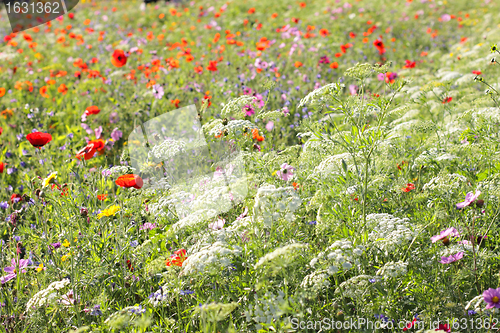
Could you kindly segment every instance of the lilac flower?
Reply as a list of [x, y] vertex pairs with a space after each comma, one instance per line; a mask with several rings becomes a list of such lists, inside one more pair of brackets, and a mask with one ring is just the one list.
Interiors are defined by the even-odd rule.
[[117, 123], [119, 121], [119, 117], [117, 112], [113, 112], [112, 114], [111, 112], [109, 119], [110, 123]]
[[286, 163], [283, 163], [281, 166], [281, 170], [276, 173], [281, 179], [287, 181], [292, 178], [293, 178], [293, 172], [294, 168]]
[[16, 278], [19, 269], [21, 273], [26, 273], [26, 270], [24, 270], [28, 265], [28, 260], [26, 259], [20, 259], [17, 263], [15, 259], [11, 259], [11, 265], [13, 266], [8, 267], [4, 267], [4, 271], [9, 274], [0, 278], [0, 282], [3, 284], [15, 278]]
[[5, 202], [0, 202], [0, 208], [5, 209], [7, 209], [9, 206], [8, 202], [4, 201]]
[[113, 140], [114, 141], [118, 141], [123, 135], [122, 131], [118, 130], [118, 128], [116, 128], [112, 131], [111, 135], [110, 135]]
[[131, 242], [130, 245], [132, 247], [136, 247], [138, 245], [138, 241], [136, 240], [135, 240]]
[[158, 99], [161, 99], [164, 95], [164, 91], [163, 87], [159, 84], [157, 84], [153, 86], [153, 96]]
[[97, 140], [98, 139], [101, 137], [103, 130], [102, 126], [99, 126], [99, 127], [94, 130], [94, 132]]
[[444, 264], [448, 264], [459, 260], [463, 258], [464, 252], [459, 252], [454, 255], [448, 256], [450, 257], [445, 257], [443, 256], [440, 261], [440, 263]]
[[438, 241], [439, 240], [450, 237], [456, 237], [460, 236], [458, 230], [453, 227], [452, 227], [442, 231], [441, 232], [439, 235], [432, 236], [431, 239], [432, 243], [434, 243]]
[[90, 314], [90, 315], [94, 316], [98, 316], [102, 315], [102, 311], [100, 309], [100, 305], [95, 305], [93, 309]]
[[456, 204], [456, 208], [459, 209], [461, 209], [468, 206], [474, 202], [479, 196], [481, 193], [481, 191], [477, 190], [476, 191], [474, 195], [472, 192], [467, 193], [465, 198], [464, 202], [459, 202], [461, 203]]
[[483, 294], [483, 298], [484, 300], [487, 304], [486, 309], [495, 308], [500, 308], [500, 288], [495, 289], [489, 288], [489, 289], [484, 291]]
[[218, 230], [222, 229], [225, 224], [225, 219], [218, 219], [216, 222], [212, 223], [209, 224], [208, 227], [213, 230]]

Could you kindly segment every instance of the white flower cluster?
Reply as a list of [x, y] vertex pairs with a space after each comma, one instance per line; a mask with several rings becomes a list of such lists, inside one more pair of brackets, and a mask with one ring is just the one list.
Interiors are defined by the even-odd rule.
[[258, 127], [253, 123], [247, 120], [230, 120], [227, 125], [223, 125], [223, 123], [219, 122], [212, 127], [209, 132], [209, 136], [215, 136], [219, 135], [225, 131], [226, 129], [228, 133], [232, 133], [237, 136], [242, 135], [246, 127], [248, 133], [251, 133], [251, 129], [258, 129]]
[[183, 274], [188, 275], [199, 273], [203, 274], [220, 272], [220, 268], [230, 266], [232, 257], [241, 255], [242, 249], [239, 247], [234, 245], [231, 249], [227, 244], [218, 241], [210, 245], [203, 247], [197, 252], [189, 255], [183, 264]]
[[229, 100], [229, 102], [223, 106], [223, 108], [221, 111], [221, 115], [235, 114], [242, 113], [241, 110], [244, 106], [251, 103], [255, 100], [254, 96], [243, 95], [239, 97], [234, 99]]
[[362, 275], [358, 275], [347, 280], [341, 283], [339, 288], [335, 291], [336, 294], [340, 294], [344, 297], [348, 297], [353, 299], [362, 297], [369, 291], [371, 283], [369, 280], [376, 281], [377, 277], [375, 276]]
[[414, 167], [420, 167], [420, 166], [428, 163], [435, 160], [441, 156], [446, 153], [444, 149], [430, 148], [430, 149], [423, 152], [414, 160]]
[[217, 211], [213, 209], [203, 209], [195, 211], [181, 219], [177, 222], [169, 229], [169, 233], [175, 233], [183, 229], [190, 228], [198, 228], [202, 224], [208, 219], [212, 217], [217, 215]]
[[329, 275], [326, 270], [320, 270], [312, 273], [304, 277], [303, 281], [301, 282], [300, 287], [302, 290], [316, 294], [321, 291], [329, 287], [330, 283], [328, 279]]
[[253, 321], [257, 323], [256, 327], [258, 331], [263, 327], [259, 324], [272, 324], [273, 320], [279, 319], [283, 313], [280, 307], [286, 302], [284, 298], [285, 294], [279, 289], [277, 296], [271, 292], [266, 292], [263, 297], [256, 300], [254, 304], [250, 304], [249, 308], [244, 312], [247, 322], [251, 322]]
[[401, 261], [395, 262], [391, 261], [386, 263], [383, 267], [378, 270], [376, 274], [377, 276], [381, 276], [386, 280], [390, 278], [393, 278], [405, 275], [407, 272], [407, 267], [408, 263]]
[[384, 250], [388, 253], [394, 251], [397, 246], [404, 244], [412, 240], [417, 234], [412, 228], [408, 218], [398, 218], [386, 213], [380, 214], [369, 214], [366, 218], [367, 222], [367, 226], [373, 230], [369, 234], [369, 240], [373, 241], [376, 246]]
[[297, 108], [300, 108], [308, 104], [321, 102], [323, 101], [323, 97], [336, 94], [337, 93], [342, 89], [339, 89], [345, 86], [342, 84], [335, 83], [331, 83], [319, 88], [314, 90], [301, 100]]
[[488, 121], [500, 122], [500, 108], [496, 107], [490, 107], [486, 108], [483, 108], [478, 110], [474, 110], [472, 113], [472, 117], [476, 122], [481, 121]]
[[172, 140], [165, 140], [159, 144], [153, 146], [151, 150], [149, 151], [148, 156], [149, 160], [163, 161], [167, 160], [174, 156], [180, 152], [185, 151], [186, 147], [186, 142], [180, 140], [176, 140], [170, 139]]
[[359, 265], [360, 263], [358, 259], [365, 251], [365, 247], [360, 245], [354, 246], [352, 242], [346, 239], [342, 239], [337, 241], [336, 241], [310, 261], [309, 266], [314, 267], [318, 262], [322, 263], [326, 263], [328, 266], [327, 270], [329, 274], [336, 274], [340, 270], [345, 271], [352, 268], [355, 265]]
[[343, 169], [342, 162], [343, 160], [346, 164], [348, 169], [352, 171], [354, 167], [352, 163], [352, 155], [349, 153], [343, 153], [326, 157], [319, 165], [315, 167], [314, 171], [308, 176], [308, 179], [318, 177], [323, 177], [327, 176], [331, 174], [337, 174], [341, 173], [342, 167]]
[[292, 243], [278, 248], [271, 252], [261, 257], [254, 267], [256, 269], [260, 267], [269, 267], [272, 269], [276, 269], [285, 266], [290, 263], [294, 261], [295, 257], [300, 253], [300, 250], [307, 248], [307, 245], [299, 243]]
[[[149, 204], [148, 202], [148, 212], [151, 214], [156, 217], [161, 217], [168, 216], [170, 212], [174, 210], [174, 206], [173, 205], [175, 201], [171, 198], [166, 196], [160, 196], [157, 202], [156, 202]], [[174, 215], [169, 215], [172, 216]]]
[[49, 303], [56, 298], [62, 295], [58, 292], [70, 284], [69, 279], [62, 279], [64, 280], [54, 282], [50, 284], [47, 288], [42, 290], [38, 292], [27, 302], [26, 308], [27, 312]]
[[437, 176], [433, 178], [423, 186], [423, 190], [439, 194], [445, 194], [443, 193], [451, 194], [454, 190], [459, 189], [461, 185], [467, 181], [467, 178], [459, 174], [451, 173], [453, 174], [442, 174]]
[[273, 185], [264, 185], [258, 189], [255, 199], [255, 204], [253, 210], [254, 221], [263, 222], [265, 226], [271, 226], [273, 222], [278, 220], [280, 218], [285, 218], [286, 221], [290, 222], [295, 219], [294, 213], [302, 203], [302, 201], [295, 191], [293, 187], [281, 187], [277, 188]]

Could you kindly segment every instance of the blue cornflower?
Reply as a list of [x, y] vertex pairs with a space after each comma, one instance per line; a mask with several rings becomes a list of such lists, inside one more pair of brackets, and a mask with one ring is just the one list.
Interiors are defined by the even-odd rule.
[[180, 293], [180, 295], [189, 295], [194, 293], [194, 291], [188, 290], [182, 290], [178, 293]]

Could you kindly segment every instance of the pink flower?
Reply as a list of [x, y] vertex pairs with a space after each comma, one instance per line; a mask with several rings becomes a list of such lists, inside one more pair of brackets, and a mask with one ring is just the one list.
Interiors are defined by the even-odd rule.
[[351, 95], [356, 95], [358, 90], [358, 86], [354, 85], [349, 85], [349, 91]]
[[212, 223], [209, 224], [208, 227], [213, 230], [218, 230], [222, 229], [225, 224], [225, 220], [223, 219], [218, 219], [216, 222]]
[[20, 259], [17, 263], [15, 259], [11, 259], [11, 264], [12, 266], [8, 267], [4, 267], [4, 271], [9, 274], [0, 278], [0, 282], [3, 284], [15, 278], [16, 278], [17, 274], [20, 270], [21, 273], [26, 273], [26, 270], [24, 270], [28, 265], [29, 260], [27, 259]]
[[245, 209], [243, 213], [239, 216], [238, 215], [237, 220], [240, 220], [244, 218], [248, 213], [248, 207], [245, 207]]
[[459, 209], [461, 209], [468, 206], [474, 202], [479, 196], [481, 193], [481, 191], [477, 190], [476, 191], [474, 195], [472, 192], [467, 193], [465, 198], [464, 202], [459, 202], [461, 203], [456, 204], [456, 208]]
[[293, 178], [293, 172], [294, 168], [286, 163], [283, 163], [281, 166], [281, 170], [277, 172], [278, 177], [279, 177], [283, 180], [287, 181], [292, 178]]
[[439, 240], [450, 237], [456, 237], [460, 236], [458, 230], [453, 227], [452, 227], [443, 231], [438, 235], [436, 235], [432, 237], [431, 238], [432, 243], [434, 243]]
[[454, 255], [448, 256], [450, 257], [445, 257], [443, 256], [440, 261], [440, 263], [444, 264], [448, 264], [459, 260], [463, 258], [464, 252], [459, 252]]
[[154, 230], [152, 229], [156, 228], [156, 224], [154, 223], [148, 223], [150, 222], [146, 223], [140, 227], [140, 230]]
[[273, 121], [269, 121], [266, 126], [266, 130], [269, 132], [273, 130], [272, 129], [274, 128], [274, 123]]
[[484, 291], [483, 294], [483, 298], [484, 300], [487, 304], [486, 309], [495, 308], [500, 308], [500, 288], [495, 289], [489, 288], [489, 289]]

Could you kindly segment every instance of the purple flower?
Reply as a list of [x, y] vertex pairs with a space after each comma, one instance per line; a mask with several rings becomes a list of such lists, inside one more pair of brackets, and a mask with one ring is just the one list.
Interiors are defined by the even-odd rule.
[[113, 112], [112, 114], [111, 112], [109, 119], [110, 123], [117, 123], [119, 121], [119, 117], [117, 112]]
[[445, 257], [443, 256], [440, 261], [440, 263], [444, 264], [448, 264], [459, 260], [463, 258], [464, 252], [459, 252], [454, 255], [448, 256], [450, 257]]
[[0, 202], [0, 208], [5, 209], [7, 209], [9, 206], [8, 202], [4, 201], [5, 202]]
[[99, 126], [99, 127], [94, 130], [94, 132], [97, 140], [98, 139], [101, 137], [103, 129], [102, 126]]
[[287, 181], [293, 177], [293, 172], [294, 168], [286, 163], [283, 163], [281, 166], [281, 170], [277, 172], [278, 177], [279, 177], [283, 180]]
[[13, 266], [8, 267], [4, 267], [4, 271], [9, 274], [0, 278], [0, 282], [3, 284], [15, 278], [16, 278], [17, 274], [20, 270], [21, 273], [26, 273], [26, 270], [24, 270], [28, 265], [28, 259], [20, 259], [17, 263], [15, 259], [11, 259], [11, 265]]
[[194, 291], [188, 290], [182, 290], [178, 293], [180, 293], [180, 295], [189, 295], [194, 293]]
[[118, 130], [118, 128], [116, 128], [112, 131], [111, 135], [110, 135], [113, 140], [114, 141], [118, 141], [123, 135], [122, 131]]
[[458, 230], [453, 227], [452, 227], [443, 231], [438, 235], [432, 236], [431, 239], [432, 243], [434, 243], [438, 241], [439, 240], [450, 237], [456, 237], [460, 236]]
[[57, 249], [61, 247], [61, 243], [59, 242], [55, 242], [57, 243], [52, 243], [51, 246], [55, 249]]
[[467, 193], [464, 202], [459, 202], [461, 203], [456, 204], [456, 208], [459, 209], [461, 209], [468, 206], [474, 202], [479, 196], [481, 193], [481, 191], [477, 190], [476, 191], [474, 195], [472, 192]]
[[483, 294], [483, 298], [484, 300], [487, 304], [486, 309], [495, 308], [500, 308], [500, 288], [495, 289], [489, 288], [489, 289], [484, 291]]

